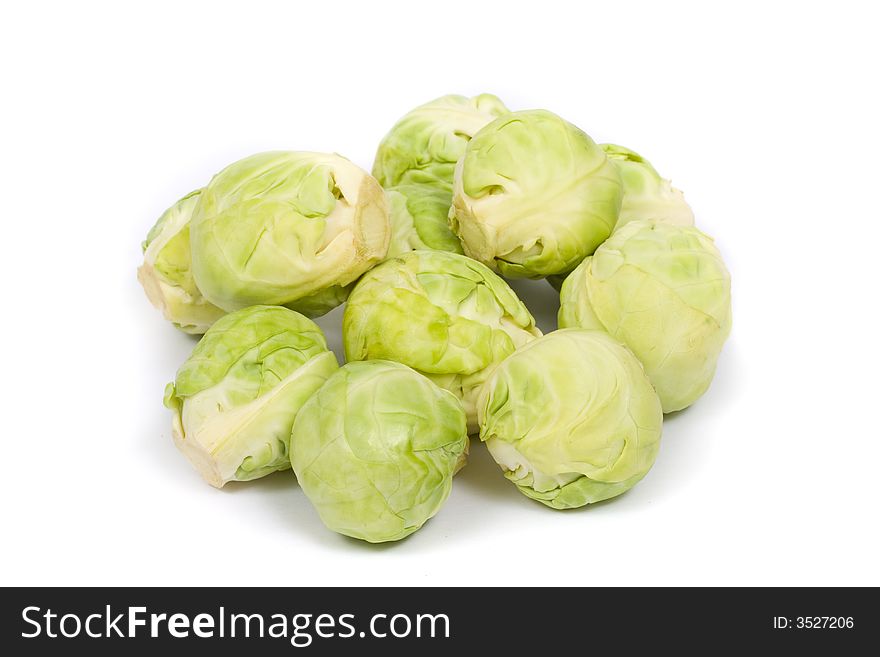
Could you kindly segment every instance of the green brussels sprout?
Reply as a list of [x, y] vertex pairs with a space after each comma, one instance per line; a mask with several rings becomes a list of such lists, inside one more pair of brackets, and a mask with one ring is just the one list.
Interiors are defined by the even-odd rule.
[[649, 220], [683, 226], [694, 226], [693, 212], [685, 200], [682, 192], [671, 185], [670, 181], [662, 178], [648, 161], [630, 149], [615, 144], [601, 144], [609, 160], [618, 168], [623, 186], [623, 197], [616, 229], [633, 220]]
[[282, 305], [316, 316], [328, 311], [346, 299], [349, 284], [386, 255], [390, 236], [390, 225], [384, 192], [376, 180], [340, 155], [303, 152], [267, 152], [239, 160], [216, 175], [204, 190], [193, 216], [191, 226], [193, 272], [199, 288], [209, 301], [228, 311], [256, 304]]
[[382, 263], [362, 277], [351, 294], [343, 317], [343, 341], [347, 360], [388, 359], [408, 365], [456, 395], [464, 404], [471, 430], [476, 431], [475, 401], [479, 388], [494, 366], [521, 345], [541, 335], [529, 311], [505, 282], [482, 264], [461, 255], [438, 251], [413, 251]]
[[480, 437], [506, 475], [524, 495], [557, 509], [577, 508], [622, 494], [643, 478], [655, 461], [661, 435], [662, 413], [659, 400], [641, 365], [631, 352], [602, 331], [570, 329], [555, 331], [521, 347], [494, 370], [482, 390], [478, 402]]
[[149, 232], [143, 244], [144, 262], [138, 269], [137, 276], [150, 301], [172, 323], [186, 333], [202, 334], [218, 319], [225, 314], [223, 310], [213, 305], [204, 298], [195, 283], [192, 273], [190, 251], [190, 221], [202, 190], [196, 190], [185, 196], [164, 212]]
[[455, 170], [452, 207], [449, 218], [451, 227], [461, 240], [465, 254], [511, 277], [537, 278], [569, 272], [609, 236], [617, 221], [622, 195], [621, 181], [617, 169], [587, 134], [552, 113], [540, 109], [512, 113], [499, 117], [480, 130], [469, 143]]
[[416, 531], [438, 511], [450, 492], [453, 474], [467, 446], [465, 415], [457, 399], [408, 367], [388, 361], [375, 360], [348, 363], [334, 373], [300, 410], [293, 427], [291, 438], [291, 462], [300, 485], [327, 527], [337, 532], [374, 543], [399, 540]]
[[562, 287], [558, 322], [560, 327], [578, 327], [604, 330], [630, 348], [643, 364], [662, 401], [664, 413], [679, 410], [690, 405], [708, 389], [714, 374], [718, 357], [731, 328], [730, 276], [712, 239], [695, 228], [645, 221], [633, 221], [618, 229], [598, 250], [567, 277]]
[[176, 445], [189, 459], [207, 482], [218, 488], [230, 481], [248, 481], [289, 467], [289, 438], [295, 416], [306, 401], [338, 367], [334, 354], [328, 350], [325, 339], [317, 325], [298, 313], [278, 306], [253, 306], [224, 316], [207, 331], [165, 391], [165, 405], [174, 411], [172, 431]]
[[[424, 245], [419, 247], [462, 253], [461, 243], [449, 229], [447, 219], [452, 199], [452, 185], [454, 165], [463, 154], [467, 143], [477, 131], [496, 117], [509, 111], [498, 98], [490, 94], [482, 94], [472, 98], [456, 95], [447, 95], [415, 108], [396, 123], [379, 145], [373, 167], [373, 174], [384, 188], [398, 191], [406, 199], [406, 211], [412, 219], [412, 224], [396, 223], [392, 242], [397, 245], [416, 240]], [[403, 230], [416, 234], [408, 237]]]
[[395, 189], [386, 190], [386, 196], [391, 224], [391, 239], [386, 259], [392, 258], [412, 250], [427, 250], [432, 248], [422, 241], [415, 227], [415, 220], [408, 208], [406, 197]]

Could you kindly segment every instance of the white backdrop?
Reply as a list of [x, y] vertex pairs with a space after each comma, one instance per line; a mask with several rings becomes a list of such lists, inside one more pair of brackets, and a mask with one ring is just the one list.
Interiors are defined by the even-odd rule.
[[[857, 3], [737, 3], [724, 10], [712, 3], [437, 2], [421, 3], [337, 2], [265, 2], [35, 3], [0, 10], [2, 235], [3, 439], [1, 584], [315, 584], [695, 584], [880, 584], [878, 561], [878, 278], [880, 147], [876, 25]], [[338, 151], [368, 169], [379, 138], [409, 108], [444, 93], [497, 93], [513, 109], [545, 107], [578, 124], [598, 141], [614, 141], [638, 150], [687, 194], [700, 227], [715, 237], [733, 275], [734, 327], [710, 392], [689, 410], [667, 420], [659, 461], [643, 483], [617, 500], [577, 511], [557, 513], [525, 498], [508, 483], [479, 443], [442, 511], [406, 542], [376, 547], [337, 536], [324, 528], [288, 472], [218, 491], [203, 483], [173, 445], [162, 390], [194, 344], [152, 309], [135, 279], [142, 237], [165, 207], [237, 158], [269, 148]], [[549, 286], [517, 285], [545, 330], [553, 329], [555, 305]], [[320, 321], [338, 347], [339, 311]]]

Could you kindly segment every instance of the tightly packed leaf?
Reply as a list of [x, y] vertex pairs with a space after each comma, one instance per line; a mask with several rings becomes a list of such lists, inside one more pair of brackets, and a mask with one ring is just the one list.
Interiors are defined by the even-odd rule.
[[622, 197], [620, 175], [601, 147], [575, 126], [546, 110], [507, 113], [486, 125], [470, 141], [455, 171], [450, 225], [462, 242], [464, 253], [509, 277], [537, 278], [569, 272], [585, 257], [589, 255], [609, 236], [617, 221]]
[[389, 258], [410, 249], [409, 246], [462, 253], [460, 242], [448, 227], [447, 218], [452, 199], [453, 172], [456, 163], [464, 153], [467, 143], [479, 129], [508, 110], [498, 98], [490, 94], [482, 94], [472, 98], [456, 95], [447, 95], [415, 108], [396, 123], [380, 144], [376, 154], [372, 173], [384, 188], [400, 193], [406, 202], [390, 206], [394, 228]]
[[683, 193], [671, 185], [670, 181], [661, 177], [650, 163], [637, 153], [624, 147], [612, 144], [602, 144], [603, 149], [620, 174], [623, 190], [623, 198], [616, 229], [633, 220], [650, 220], [684, 226], [692, 226], [694, 222], [693, 212], [684, 199]]
[[218, 319], [226, 313], [205, 299], [196, 285], [192, 273], [190, 249], [190, 221], [202, 190], [197, 190], [185, 196], [163, 213], [149, 232], [143, 244], [144, 262], [138, 270], [138, 278], [152, 304], [161, 311], [165, 317], [184, 332], [201, 335]]
[[374, 543], [400, 540], [418, 529], [437, 512], [449, 493], [454, 472], [467, 444], [464, 413], [457, 399], [408, 367], [388, 361], [351, 362], [340, 368], [301, 409], [294, 423], [291, 440], [291, 462], [300, 485], [327, 527], [337, 532]]
[[328, 350], [324, 336], [315, 323], [296, 312], [281, 307], [254, 306], [224, 316], [210, 328], [178, 371], [175, 381], [166, 388], [165, 405], [174, 411], [172, 430], [175, 442], [211, 486], [220, 487], [230, 481], [248, 481], [289, 467], [289, 438], [294, 419], [301, 407], [338, 367], [334, 354]]
[[255, 304], [283, 305], [313, 317], [325, 313], [346, 299], [349, 284], [386, 256], [390, 237], [390, 224], [384, 191], [374, 178], [338, 154], [277, 151], [259, 154], [238, 161], [217, 174], [204, 189], [191, 221], [192, 261], [196, 284], [207, 299], [227, 312]]
[[476, 414], [475, 403], [479, 388], [493, 367], [521, 345], [541, 335], [531, 314], [506, 283], [484, 265], [460, 255], [436, 251], [413, 251], [387, 261], [364, 275], [350, 296], [343, 319], [343, 338], [347, 360], [386, 359], [403, 363], [426, 375], [439, 385], [453, 392], [464, 404], [471, 430], [476, 430]]
[[401, 193], [394, 189], [390, 189], [385, 192], [391, 224], [391, 240], [386, 258], [390, 258], [414, 250], [430, 250], [430, 246], [422, 240], [416, 227], [416, 220], [410, 212], [407, 203], [407, 198]]
[[731, 328], [730, 276], [712, 239], [695, 228], [644, 221], [632, 221], [621, 228], [590, 257], [585, 260], [563, 283], [558, 321], [560, 327], [578, 327], [604, 330], [631, 349], [643, 364], [662, 401], [664, 413], [688, 407], [708, 389], [714, 374], [718, 357]]
[[641, 480], [653, 465], [659, 446], [662, 421], [661, 404], [639, 361], [624, 347], [602, 331], [569, 329], [556, 331], [523, 346], [496, 368], [483, 387], [478, 404], [480, 436], [505, 474], [525, 495], [557, 510], [578, 507], [620, 495]]

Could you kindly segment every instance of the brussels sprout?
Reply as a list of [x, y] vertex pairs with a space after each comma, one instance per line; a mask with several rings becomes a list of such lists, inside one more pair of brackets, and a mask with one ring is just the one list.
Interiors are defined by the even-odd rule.
[[610, 144], [601, 145], [610, 161], [618, 168], [623, 186], [623, 197], [616, 228], [636, 219], [650, 220], [684, 226], [693, 226], [694, 222], [693, 212], [685, 200], [682, 192], [671, 185], [670, 181], [662, 178], [648, 161], [633, 151], [618, 145]]
[[302, 152], [272, 152], [255, 155], [234, 163], [215, 176], [204, 190], [191, 222], [193, 272], [200, 291], [214, 304], [229, 311], [255, 304], [283, 305], [316, 316], [328, 311], [346, 299], [349, 284], [386, 255], [390, 236], [390, 224], [384, 193], [376, 180], [340, 155]]
[[149, 232], [142, 246], [144, 253], [144, 261], [137, 273], [138, 278], [152, 304], [172, 323], [186, 333], [202, 334], [218, 319], [224, 315], [224, 311], [207, 301], [202, 295], [194, 281], [191, 269], [190, 246], [190, 221], [201, 192], [197, 190], [185, 196], [164, 212]]
[[713, 377], [718, 356], [731, 328], [730, 276], [712, 239], [695, 228], [643, 221], [632, 221], [616, 231], [597, 251], [566, 278], [561, 291], [561, 305], [558, 317], [560, 327], [579, 327], [605, 330], [632, 350], [643, 364], [662, 401], [664, 413], [688, 407], [707, 390]]
[[662, 420], [661, 404], [639, 361], [628, 350], [602, 331], [567, 329], [553, 332], [521, 347], [496, 368], [483, 387], [478, 402], [480, 436], [506, 475], [525, 495], [556, 509], [574, 508], [620, 495], [640, 481], [652, 466], [659, 448]]
[[343, 340], [347, 360], [386, 359], [403, 363], [426, 375], [440, 386], [454, 393], [464, 404], [471, 430], [476, 430], [475, 400], [479, 387], [495, 365], [521, 345], [541, 335], [531, 314], [506, 283], [482, 264], [460, 255], [437, 251], [412, 251], [381, 264], [363, 276], [350, 296], [343, 319]]
[[422, 241], [415, 227], [415, 220], [407, 206], [407, 198], [395, 189], [388, 189], [386, 195], [391, 224], [391, 240], [386, 258], [389, 259], [413, 250], [426, 250], [432, 248]]
[[[416, 240], [427, 248], [462, 253], [460, 242], [448, 227], [447, 218], [452, 198], [452, 182], [455, 163], [463, 155], [467, 142], [477, 131], [496, 117], [508, 111], [499, 98], [489, 94], [482, 94], [472, 98], [456, 95], [447, 95], [416, 108], [399, 120], [380, 143], [373, 167], [373, 174], [386, 189], [394, 189], [406, 198], [406, 211], [412, 219], [411, 225], [397, 223], [392, 241], [397, 245]], [[413, 237], [399, 234], [406, 227]]]
[[293, 427], [291, 439], [291, 462], [300, 485], [317, 510], [325, 526], [337, 532], [374, 543], [401, 539], [417, 530], [438, 511], [450, 492], [453, 474], [467, 445], [464, 413], [457, 399], [408, 367], [397, 363], [376, 360], [349, 363], [337, 370], [300, 410]]
[[176, 444], [209, 483], [218, 488], [230, 481], [252, 480], [289, 467], [289, 436], [295, 416], [304, 403], [338, 367], [335, 356], [328, 350], [324, 336], [313, 322], [296, 312], [275, 306], [254, 306], [224, 316], [210, 328], [178, 371], [175, 382], [167, 385], [164, 404], [174, 411], [172, 433]]
[[479, 131], [469, 143], [455, 170], [453, 204], [449, 216], [451, 228], [461, 239], [465, 253], [510, 277], [538, 278], [570, 271], [608, 237], [617, 221], [622, 194], [619, 174], [602, 149], [578, 128], [547, 111], [535, 110], [510, 113], [494, 120]]

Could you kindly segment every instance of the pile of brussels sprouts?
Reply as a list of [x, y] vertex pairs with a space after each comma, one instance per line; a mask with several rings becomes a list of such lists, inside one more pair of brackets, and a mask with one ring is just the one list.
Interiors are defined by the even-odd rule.
[[[257, 154], [232, 164], [167, 210], [147, 235], [139, 278], [150, 300], [182, 331], [204, 335], [165, 392], [175, 442], [211, 486], [250, 480], [292, 467], [302, 489], [329, 529], [371, 542], [396, 541], [417, 530], [437, 512], [449, 494], [454, 474], [466, 463], [470, 434], [477, 434], [507, 477], [527, 496], [557, 510], [578, 507], [620, 495], [646, 476], [658, 452], [663, 414], [688, 407], [707, 390], [731, 326], [730, 277], [711, 239], [697, 229], [685, 197], [635, 152], [615, 145], [598, 145], [576, 126], [545, 110], [510, 112], [496, 96], [446, 96], [416, 108], [397, 122], [379, 146], [371, 175], [337, 154], [280, 151]], [[543, 336], [530, 312], [502, 277], [548, 278], [547, 294], [560, 294], [559, 329]], [[346, 362], [341, 367], [312, 319], [347, 301], [342, 328]]]

